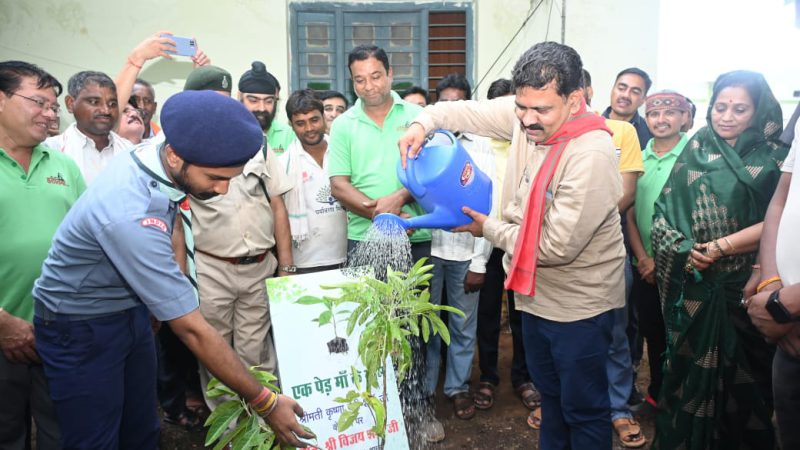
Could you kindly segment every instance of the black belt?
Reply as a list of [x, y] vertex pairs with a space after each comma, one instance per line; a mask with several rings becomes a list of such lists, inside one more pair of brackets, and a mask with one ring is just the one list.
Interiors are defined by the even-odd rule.
[[218, 256], [195, 248], [195, 251], [206, 255], [219, 260], [225, 261], [231, 264], [239, 265], [243, 265], [259, 263], [263, 261], [266, 257], [269, 251], [265, 252], [261, 254], [252, 256], [236, 257], [224, 257]]

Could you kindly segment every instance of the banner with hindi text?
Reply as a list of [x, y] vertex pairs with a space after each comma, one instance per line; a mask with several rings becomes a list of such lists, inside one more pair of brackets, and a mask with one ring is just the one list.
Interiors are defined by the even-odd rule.
[[[267, 288], [273, 332], [279, 367], [279, 378], [283, 393], [296, 399], [304, 409], [305, 415], [301, 422], [317, 435], [317, 445], [324, 450], [368, 450], [378, 448], [378, 437], [370, 430], [375, 422], [367, 407], [362, 405], [355, 423], [345, 431], [339, 432], [337, 424], [345, 405], [334, 401], [338, 397], [345, 397], [348, 392], [356, 389], [354, 377], [358, 377], [363, 389], [366, 382], [365, 368], [358, 357], [359, 338], [362, 327], [356, 327], [351, 336], [346, 336], [348, 312], [357, 307], [352, 303], [341, 303], [330, 322], [321, 326], [315, 321], [326, 310], [322, 304], [306, 305], [296, 303], [302, 296], [337, 296], [337, 291], [325, 290], [320, 286], [339, 284], [349, 280], [340, 269], [324, 272], [267, 279]], [[405, 450], [409, 449], [393, 366], [388, 363], [387, 390], [387, 427], [385, 450]], [[382, 399], [382, 390], [375, 390], [374, 395]]]

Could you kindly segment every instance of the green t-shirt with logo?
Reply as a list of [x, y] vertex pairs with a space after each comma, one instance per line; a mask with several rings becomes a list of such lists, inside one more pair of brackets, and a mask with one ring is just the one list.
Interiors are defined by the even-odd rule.
[[47, 255], [55, 232], [70, 208], [87, 187], [77, 165], [70, 157], [40, 144], [33, 148], [31, 162], [27, 172], [0, 147], [0, 203], [4, 212], [0, 215], [0, 234], [5, 237], [0, 244], [0, 278], [3, 282], [3, 289], [0, 295], [0, 307], [15, 316], [32, 322], [33, 310], [32, 286], [35, 280], [39, 277], [42, 265]]
[[287, 124], [275, 121], [274, 120], [271, 124], [269, 129], [266, 134], [269, 149], [279, 154], [284, 152], [294, 140], [296, 136], [292, 128]]
[[[400, 158], [397, 142], [422, 108], [402, 100], [399, 95], [392, 91], [393, 104], [381, 128], [364, 113], [361, 99], [357, 100], [354, 106], [336, 119], [333, 123], [329, 140], [328, 169], [329, 176], [349, 176], [352, 185], [369, 198], [376, 199], [387, 195], [403, 187], [396, 175], [396, 168]], [[348, 239], [362, 241], [371, 221], [348, 211]], [[409, 240], [414, 243], [431, 241], [431, 232], [428, 228], [415, 231]], [[414, 217], [425, 213], [416, 202], [403, 207], [403, 211]]]

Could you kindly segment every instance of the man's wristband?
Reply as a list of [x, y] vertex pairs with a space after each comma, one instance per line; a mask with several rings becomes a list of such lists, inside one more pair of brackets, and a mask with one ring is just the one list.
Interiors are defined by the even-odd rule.
[[297, 266], [295, 265], [282, 265], [278, 267], [278, 270], [281, 271], [289, 273], [296, 273], [297, 271]]

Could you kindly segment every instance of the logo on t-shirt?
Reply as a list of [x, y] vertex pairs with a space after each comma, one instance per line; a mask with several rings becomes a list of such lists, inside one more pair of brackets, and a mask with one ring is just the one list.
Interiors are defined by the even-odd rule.
[[316, 197], [316, 202], [327, 204], [333, 206], [337, 201], [331, 194], [331, 188], [328, 184], [319, 190]]
[[158, 218], [152, 217], [146, 217], [140, 222], [141, 226], [145, 227], [149, 227], [158, 229], [165, 233], [168, 233], [167, 226], [164, 221]]
[[47, 183], [52, 184], [59, 185], [67, 187], [68, 186], [65, 179], [63, 177], [60, 172], [55, 176], [50, 176], [46, 178]]

